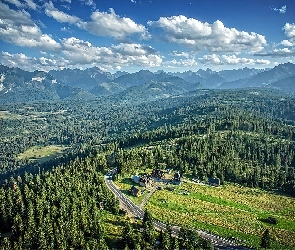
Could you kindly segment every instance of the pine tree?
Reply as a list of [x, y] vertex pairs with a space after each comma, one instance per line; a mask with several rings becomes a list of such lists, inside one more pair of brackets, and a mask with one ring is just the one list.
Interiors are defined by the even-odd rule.
[[144, 215], [143, 222], [143, 240], [151, 245], [154, 245], [155, 239], [155, 230], [153, 220], [151, 213], [146, 210]]
[[161, 244], [160, 243], [161, 249], [165, 250], [169, 250], [170, 248], [171, 242], [170, 244], [170, 239], [169, 234], [167, 230], [166, 229], [163, 233], [163, 238]]
[[261, 243], [260, 245], [261, 247], [266, 249], [269, 248], [270, 248], [270, 233], [269, 229], [266, 229], [263, 234], [261, 239]]
[[134, 234], [133, 230], [130, 225], [131, 224], [127, 222], [123, 230], [122, 241], [123, 241], [123, 245], [129, 249], [133, 249], [135, 248], [134, 243]]
[[180, 249], [179, 244], [178, 238], [177, 237], [173, 237], [173, 240], [171, 246], [172, 246], [171, 249], [175, 250], [179, 250]]

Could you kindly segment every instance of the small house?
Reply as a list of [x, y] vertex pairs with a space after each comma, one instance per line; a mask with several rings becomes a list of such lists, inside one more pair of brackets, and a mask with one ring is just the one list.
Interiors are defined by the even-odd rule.
[[163, 171], [160, 169], [154, 169], [152, 172], [152, 176], [159, 179], [162, 179], [165, 175], [164, 171]]
[[209, 185], [216, 186], [220, 186], [220, 179], [218, 178], [208, 178]]
[[134, 186], [132, 186], [130, 190], [130, 191], [132, 194], [132, 195], [137, 197], [141, 195], [141, 190], [138, 188]]
[[144, 187], [151, 187], [153, 183], [153, 179], [152, 179], [151, 175], [145, 175], [141, 177], [139, 181], [139, 184]]
[[140, 180], [140, 176], [135, 175], [134, 174], [131, 178], [132, 181], [138, 184], [139, 184]]

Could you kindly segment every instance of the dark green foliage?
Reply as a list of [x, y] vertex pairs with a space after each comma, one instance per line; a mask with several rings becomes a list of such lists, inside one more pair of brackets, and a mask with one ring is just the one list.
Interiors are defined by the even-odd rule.
[[134, 240], [136, 240], [136, 236], [134, 231], [130, 223], [126, 223], [126, 224], [123, 231], [122, 240], [124, 246], [128, 249], [134, 249], [137, 242]]
[[170, 250], [171, 246], [170, 238], [171, 236], [169, 234], [168, 230], [165, 230], [163, 233], [162, 239], [160, 241], [160, 249], [166, 250]]
[[211, 242], [205, 240], [199, 236], [197, 231], [193, 229], [189, 229], [181, 228], [180, 233], [179, 231], [180, 249], [204, 249], [209, 250], [213, 249]]
[[[278, 189], [295, 196], [295, 176], [294, 172], [295, 160], [295, 103], [294, 98], [275, 92], [260, 90], [221, 91], [201, 91], [193, 92], [186, 96], [144, 103], [123, 100], [118, 97], [101, 98], [89, 101], [73, 101], [4, 105], [0, 106], [1, 114], [7, 118], [0, 119], [1, 136], [0, 141], [0, 180], [3, 186], [0, 190], [0, 231], [13, 236], [0, 238], [1, 247], [25, 249], [50, 248], [64, 249], [77, 248], [102, 249], [106, 247], [103, 223], [100, 219], [100, 205], [114, 214], [118, 214], [118, 202], [106, 188], [100, 172], [112, 167], [117, 167], [119, 173], [114, 178], [133, 173], [140, 168], [167, 167], [203, 180], [213, 177], [219, 178], [222, 183], [226, 181], [235, 182], [249, 186], [271, 189]], [[62, 154], [43, 161], [28, 159], [19, 159], [17, 156], [33, 146], [46, 146], [48, 145], [63, 145], [69, 148]], [[174, 249], [186, 247], [190, 249], [198, 245], [206, 248], [208, 243], [201, 240], [194, 231], [186, 231], [181, 239], [173, 238], [169, 240]], [[136, 249], [145, 247], [142, 241], [153, 247], [155, 236], [151, 215], [147, 213], [143, 226], [143, 235], [134, 233], [138, 243], [131, 246]]]
[[261, 243], [260, 245], [261, 247], [266, 249], [270, 248], [271, 244], [270, 233], [269, 229], [266, 229], [263, 234], [261, 239]]
[[147, 243], [152, 246], [155, 244], [155, 230], [153, 218], [150, 212], [146, 210], [144, 214], [144, 217], [142, 222], [143, 228], [143, 234], [142, 232], [143, 240], [146, 244]]
[[[103, 222], [101, 220], [101, 207], [114, 213], [118, 212], [118, 203], [112, 194], [106, 187], [101, 173], [97, 171], [102, 168], [101, 162], [102, 156], [100, 155], [86, 158], [84, 160], [76, 159], [66, 166], [64, 165], [54, 168], [52, 172], [48, 172], [40, 176], [25, 175], [24, 181], [11, 179], [9, 185], [0, 189], [0, 203], [3, 204], [0, 214], [0, 218], [1, 232], [11, 234], [9, 241], [14, 248], [25, 249], [63, 249], [76, 248], [80, 249], [84, 248], [93, 249], [108, 249], [105, 239], [105, 231]], [[8, 245], [7, 239], [3, 239], [1, 244]]]

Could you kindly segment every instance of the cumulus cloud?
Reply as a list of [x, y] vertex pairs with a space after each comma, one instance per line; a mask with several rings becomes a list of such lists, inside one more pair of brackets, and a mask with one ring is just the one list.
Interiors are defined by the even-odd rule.
[[[115, 12], [111, 7], [109, 12], [105, 12], [95, 11], [90, 15], [91, 21], [84, 21], [78, 17], [70, 15], [61, 11], [54, 7], [53, 2], [45, 3], [45, 12], [47, 16], [53, 17], [56, 21], [60, 22], [64, 22], [74, 24], [78, 27], [98, 36], [106, 36], [113, 37], [119, 40], [123, 40], [127, 37], [131, 36], [135, 34], [139, 34], [142, 39], [149, 39], [150, 35], [147, 30], [143, 25], [135, 23], [134, 21], [129, 18], [125, 17], [121, 17], [115, 13]], [[85, 4], [86, 4], [90, 1], [86, 1]]]
[[284, 31], [286, 36], [289, 39], [287, 40], [283, 40], [281, 43], [282, 45], [290, 47], [291, 46], [295, 46], [295, 25], [294, 23], [290, 24], [291, 23], [286, 23], [284, 27], [283, 28]]
[[291, 47], [293, 48], [289, 48], [273, 49], [275, 50], [259, 53], [253, 54], [256, 56], [262, 56], [279, 57], [288, 57], [295, 56], [295, 47]]
[[120, 39], [130, 36], [134, 34], [141, 34], [143, 38], [148, 38], [148, 33], [146, 29], [143, 25], [135, 23], [134, 21], [129, 18], [125, 17], [119, 17], [112, 8], [109, 10], [109, 13], [96, 11], [91, 14], [91, 22], [82, 22], [78, 23], [78, 27], [86, 30], [95, 35], [102, 36], [108, 36]]
[[201, 58], [198, 58], [200, 62], [204, 63], [205, 64], [210, 64], [217, 65], [224, 64], [221, 61], [219, 56], [215, 54], [210, 54], [212, 55], [205, 55]]
[[166, 40], [192, 49], [196, 51], [205, 50], [211, 52], [234, 52], [249, 51], [253, 52], [262, 50], [266, 42], [265, 37], [259, 34], [253, 32], [249, 33], [244, 31], [239, 31], [234, 28], [228, 28], [224, 26], [222, 22], [218, 20], [212, 24], [206, 23], [208, 22], [203, 23], [198, 20], [181, 15], [177, 16], [167, 17], [162, 17], [157, 21], [149, 21], [148, 25], [152, 27], [162, 29], [166, 35]]
[[186, 52], [183, 52], [173, 51], [171, 55], [177, 57], [182, 57], [189, 58], [190, 56], [190, 54]]
[[22, 53], [12, 54], [5, 52], [2, 51], [2, 53], [0, 53], [0, 59], [3, 64], [8, 66], [11, 67], [19, 67], [25, 70], [31, 71], [34, 70], [41, 70], [48, 71], [54, 68], [55, 69], [61, 68], [65, 67], [68, 63], [68, 61], [62, 58], [59, 58], [59, 60], [57, 60], [49, 58], [41, 57], [39, 58], [26, 56], [26, 55]]
[[272, 10], [279, 12], [281, 14], [287, 13], [286, 12], [287, 6], [285, 5], [280, 8], [272, 7]]
[[154, 49], [149, 46], [146, 46], [138, 44], [123, 44], [123, 43], [109, 47], [97, 47], [91, 44], [90, 42], [81, 40], [74, 37], [62, 39], [62, 47], [60, 56], [52, 54], [50, 55], [44, 54], [44, 56], [37, 58], [28, 57], [23, 54], [10, 54], [7, 52], [2, 52], [0, 59], [3, 64], [10, 66], [17, 66], [27, 70], [38, 69], [46, 70], [55, 69], [66, 67], [70, 68], [84, 66], [98, 66], [102, 68], [110, 70], [115, 69], [120, 69], [124, 66], [129, 66], [152, 67], [160, 66], [162, 62], [162, 58], [156, 54]]
[[195, 59], [191, 58], [189, 59], [183, 59], [177, 60], [175, 59], [168, 61], [163, 62], [163, 66], [169, 68], [185, 67], [189, 67], [196, 66], [198, 64]]
[[251, 65], [263, 64], [267, 65], [270, 64], [270, 61], [262, 59], [257, 59], [257, 60], [246, 58], [240, 58], [235, 55], [231, 55], [229, 56], [223, 55], [222, 57], [225, 64], [230, 65], [236, 65], [253, 64]]
[[69, 23], [74, 24], [75, 24], [81, 21], [81, 19], [75, 16], [70, 15], [58, 10], [58, 9], [55, 8], [52, 2], [51, 2], [44, 4], [45, 8], [45, 14], [50, 17], [53, 17], [56, 21], [61, 22]]
[[89, 42], [85, 41], [72, 37], [70, 38], [64, 39], [62, 43], [64, 48], [63, 52], [66, 57], [74, 64], [90, 64], [95, 63], [103, 65], [123, 66], [135, 65], [139, 66], [152, 67], [161, 65], [162, 59], [160, 56], [156, 55], [154, 50], [152, 47], [139, 44], [127, 44], [121, 43], [118, 45], [114, 45], [110, 47], [98, 47], [94, 46]]
[[269, 60], [259, 59], [255, 60], [253, 59], [237, 57], [236, 55], [223, 55], [221, 56], [214, 54], [210, 55], [205, 55], [201, 58], [199, 58], [199, 61], [205, 64], [220, 65], [243, 65], [248, 64], [253, 65], [257, 65], [261, 64], [266, 65], [270, 64], [270, 62]]
[[[288, 39], [281, 41], [282, 42], [274, 47], [276, 48], [274, 48], [257, 53], [254, 53], [255, 56], [259, 56], [280, 57], [291, 57], [295, 56], [295, 25], [294, 23], [290, 24], [291, 23], [286, 23], [282, 29], [283, 29], [285, 34]], [[282, 45], [284, 46], [282, 49], [280, 45]]]
[[38, 26], [32, 21], [29, 13], [24, 10], [20, 11], [20, 10], [16, 11], [9, 8], [9, 6], [5, 4], [0, 2], [0, 39], [6, 42], [14, 44], [18, 46], [25, 47], [29, 47], [55, 51], [60, 48], [60, 44], [54, 40], [51, 36], [47, 34], [43, 34]]

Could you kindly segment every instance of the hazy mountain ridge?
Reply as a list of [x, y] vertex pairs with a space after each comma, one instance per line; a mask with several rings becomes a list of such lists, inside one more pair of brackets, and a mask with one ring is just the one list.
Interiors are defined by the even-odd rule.
[[219, 72], [212, 71], [211, 69], [207, 68], [208, 69], [204, 70], [201, 69], [196, 72], [191, 71], [191, 70], [181, 73], [168, 73], [174, 76], [177, 76], [191, 83], [200, 83], [206, 88], [215, 88], [221, 84], [222, 83], [227, 81], [226, 79], [219, 74]]
[[0, 103], [27, 102], [35, 101], [54, 100], [58, 100], [68, 98], [75, 98], [75, 96], [79, 96], [81, 98], [90, 98], [92, 95], [88, 92], [82, 89], [76, 88], [58, 83], [56, 79], [51, 75], [45, 72], [39, 71], [29, 72], [16, 68], [11, 68], [3, 66], [0, 66]]
[[272, 83], [268, 86], [270, 87], [277, 88], [281, 90], [284, 90], [290, 92], [295, 93], [295, 75]]
[[142, 102], [175, 96], [181, 95], [188, 92], [202, 88], [202, 85], [199, 83], [190, 83], [186, 81], [181, 78], [173, 76], [166, 76], [165, 78], [157, 80], [152, 80], [144, 84], [138, 86], [134, 86], [127, 89], [121, 93], [116, 96], [125, 101], [133, 101], [131, 102], [137, 101]]
[[203, 70], [201, 69], [196, 72], [190, 70], [182, 73], [175, 73], [160, 71], [154, 73], [148, 70], [141, 70], [135, 73], [117, 72], [113, 74], [103, 71], [96, 67], [83, 70], [77, 69], [52, 70], [47, 73], [40, 71], [29, 72], [18, 68], [10, 68], [0, 64], [0, 103], [19, 102], [24, 102], [40, 100], [56, 100], [68, 98], [94, 98], [94, 96], [102, 96], [115, 95], [121, 99], [130, 99], [130, 98], [148, 101], [160, 98], [166, 98], [175, 95], [181, 95], [187, 92], [203, 88], [212, 89], [231, 89], [255, 87], [263, 87], [279, 89], [288, 92], [295, 93], [294, 89], [295, 65], [291, 63], [286, 63], [277, 66], [271, 69], [262, 70], [245, 68], [237, 70], [227, 70], [216, 72], [209, 69]]
[[[230, 81], [222, 83], [218, 88], [222, 89], [237, 88], [261, 87], [271, 87], [269, 88], [275, 87], [271, 84], [277, 82], [292, 76], [295, 76], [295, 64], [289, 63], [284, 63], [286, 64], [281, 64], [273, 68], [259, 73], [251, 77], [244, 79], [234, 81]], [[292, 92], [291, 89], [287, 88], [283, 88], [281, 89], [288, 92]]]
[[98, 84], [109, 81], [113, 80], [115, 78], [111, 73], [102, 71], [102, 70], [96, 67], [92, 67], [94, 68], [89, 68], [84, 70], [76, 69], [74, 69], [52, 70], [48, 72], [50, 74], [56, 78], [58, 82], [65, 85], [69, 85], [69, 86], [82, 88], [85, 90], [90, 90], [97, 86]]
[[246, 67], [241, 69], [225, 70], [219, 71], [219, 74], [228, 81], [233, 81], [250, 78], [260, 73], [269, 70], [267, 69], [251, 69]]

